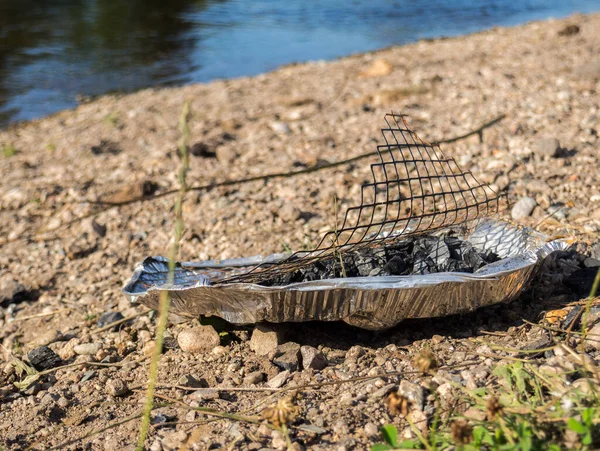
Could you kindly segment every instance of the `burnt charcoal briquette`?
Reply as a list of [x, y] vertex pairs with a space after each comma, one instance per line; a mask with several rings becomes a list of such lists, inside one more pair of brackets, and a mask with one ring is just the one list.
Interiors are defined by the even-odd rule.
[[390, 259], [385, 265], [383, 269], [391, 275], [402, 275], [406, 271], [407, 267], [406, 263], [401, 257], [397, 255]]
[[36, 370], [41, 371], [53, 368], [60, 365], [61, 361], [60, 357], [56, 353], [46, 346], [40, 346], [31, 350], [27, 355], [30, 363]]
[[[425, 236], [411, 237], [384, 247], [374, 248], [365, 248], [355, 251], [342, 253], [343, 265], [346, 277], [368, 277], [398, 275], [418, 275], [449, 271], [471, 273], [490, 263], [499, 260], [497, 254], [479, 252], [470, 243], [451, 236]], [[320, 280], [343, 277], [342, 266], [339, 253], [328, 258], [317, 262], [288, 274], [283, 274], [261, 283], [266, 286], [279, 286], [297, 282]]]

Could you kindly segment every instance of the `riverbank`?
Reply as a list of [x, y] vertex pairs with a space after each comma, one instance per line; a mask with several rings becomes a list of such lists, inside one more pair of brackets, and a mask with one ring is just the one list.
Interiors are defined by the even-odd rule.
[[[391, 110], [409, 115], [408, 122], [424, 140], [433, 141], [461, 135], [502, 114], [507, 117], [478, 136], [442, 147], [479, 178], [516, 198], [535, 198], [536, 208], [519, 221], [556, 235], [574, 235], [580, 240], [594, 242], [600, 230], [599, 162], [600, 13], [490, 30], [460, 38], [426, 41], [336, 60], [287, 66], [265, 75], [168, 89], [148, 89], [130, 95], [108, 96], [47, 118], [17, 125], [0, 133], [0, 286], [4, 299], [0, 326], [3, 352], [21, 356], [36, 345], [47, 344], [70, 362], [93, 358], [66, 352], [67, 343], [99, 342], [105, 356], [127, 362], [127, 368], [90, 369], [78, 367], [61, 370], [31, 393], [17, 396], [10, 388], [11, 376], [5, 372], [0, 410], [0, 437], [10, 450], [39, 442], [44, 449], [136, 412], [135, 404], [95, 405], [106, 398], [103, 384], [109, 379], [124, 380], [131, 387], [143, 385], [147, 374], [146, 352], [155, 326], [146, 316], [135, 319], [125, 332], [95, 333], [95, 322], [103, 312], [117, 310], [127, 317], [144, 309], [130, 306], [120, 290], [136, 264], [148, 255], [165, 255], [173, 228], [172, 195], [98, 212], [97, 201], [128, 202], [143, 194], [160, 194], [177, 188], [179, 118], [184, 102], [190, 100], [193, 114], [190, 122], [192, 149], [188, 182], [195, 186], [332, 162], [375, 150], [385, 114]], [[315, 242], [323, 231], [332, 227], [334, 193], [340, 200], [340, 209], [355, 203], [361, 183], [370, 175], [365, 160], [344, 167], [293, 177], [190, 192], [184, 210], [186, 227], [181, 246], [181, 260], [219, 259], [300, 249]], [[506, 334], [505, 347], [515, 347], [532, 331], [517, 321], [519, 334], [507, 331], [523, 311], [518, 301], [493, 320], [481, 314], [468, 330], [451, 332], [461, 321], [433, 324], [445, 332], [440, 341], [430, 327], [398, 328], [381, 336], [344, 330], [343, 338], [335, 338], [336, 324], [292, 328], [288, 335], [301, 344], [320, 345], [302, 335], [308, 331], [320, 339], [331, 364], [324, 378], [351, 377], [386, 367], [409, 369], [411, 357], [427, 346], [447, 359], [444, 364], [456, 363], [450, 348], [475, 349], [471, 339], [490, 326]], [[210, 385], [249, 385], [242, 378], [257, 371], [270, 380], [279, 370], [266, 358], [248, 350], [249, 330], [239, 329], [223, 349], [195, 356], [178, 349], [168, 350], [161, 368], [160, 382], [173, 385], [190, 373]], [[370, 403], [359, 396], [364, 387], [353, 384], [312, 393], [302, 406], [305, 417], [326, 431], [309, 442], [331, 450], [338, 439], [360, 448], [375, 440], [369, 425], [391, 420], [379, 404], [364, 417], [350, 414]], [[213, 442], [226, 446], [240, 433], [248, 450], [275, 445], [250, 425], [232, 432], [232, 425], [222, 422], [203, 425], [201, 450]], [[135, 443], [136, 421], [90, 438], [92, 449], [113, 449]], [[238, 392], [234, 396], [198, 402], [235, 413], [252, 407], [263, 394]], [[190, 427], [181, 425], [175, 430], [157, 429], [150, 442], [172, 440], [186, 441]], [[349, 366], [344, 363], [344, 351], [359, 344], [369, 358]], [[292, 373], [289, 380], [299, 385], [323, 378], [311, 369]], [[182, 421], [189, 417], [183, 409], [171, 406], [164, 411]], [[353, 402], [341, 408], [335, 398], [350, 392]], [[187, 324], [171, 325], [169, 333], [174, 338]], [[126, 401], [139, 401], [143, 394], [133, 390]], [[182, 397], [185, 392], [169, 389], [170, 397]], [[83, 420], [75, 425], [67, 423], [79, 415]]]

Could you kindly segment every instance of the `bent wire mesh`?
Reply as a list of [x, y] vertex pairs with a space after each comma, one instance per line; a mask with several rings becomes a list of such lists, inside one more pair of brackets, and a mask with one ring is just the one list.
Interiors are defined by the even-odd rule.
[[426, 143], [409, 127], [403, 115], [391, 113], [385, 116], [386, 127], [381, 130], [385, 144], [377, 145], [377, 161], [369, 166], [373, 180], [361, 186], [360, 203], [347, 209], [339, 226], [335, 217], [335, 227], [323, 236], [319, 243], [313, 250], [296, 252], [283, 260], [264, 262], [248, 270], [213, 278], [212, 284], [239, 282], [255, 283], [292, 271], [320, 260], [329, 258], [337, 252], [347, 252], [363, 247], [389, 243], [400, 238], [464, 224], [496, 212], [500, 204], [500, 197], [488, 186], [479, 182], [470, 171], [461, 169], [454, 159], [444, 156], [439, 146]]

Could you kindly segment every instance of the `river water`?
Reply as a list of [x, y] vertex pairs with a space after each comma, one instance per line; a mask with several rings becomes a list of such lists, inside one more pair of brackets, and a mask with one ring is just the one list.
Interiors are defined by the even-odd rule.
[[0, 128], [12, 122], [40, 117], [76, 105], [79, 96], [94, 96], [112, 92], [129, 92], [145, 87], [183, 84], [262, 73], [287, 63], [332, 58], [426, 38], [464, 34], [495, 26], [512, 25], [550, 17], [562, 17], [575, 12], [585, 13], [600, 10], [600, 0], [327, 0], [194, 0], [0, 0]]

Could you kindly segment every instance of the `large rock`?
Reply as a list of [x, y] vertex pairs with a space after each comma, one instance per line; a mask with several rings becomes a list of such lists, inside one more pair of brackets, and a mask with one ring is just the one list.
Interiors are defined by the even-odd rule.
[[260, 356], [265, 356], [275, 351], [278, 346], [283, 342], [281, 332], [265, 324], [260, 324], [255, 327], [249, 345], [250, 349]]
[[184, 351], [193, 353], [198, 352], [209, 351], [220, 344], [220, 338], [218, 334], [212, 326], [198, 326], [193, 328], [184, 330], [178, 334], [177, 341], [180, 348]]

